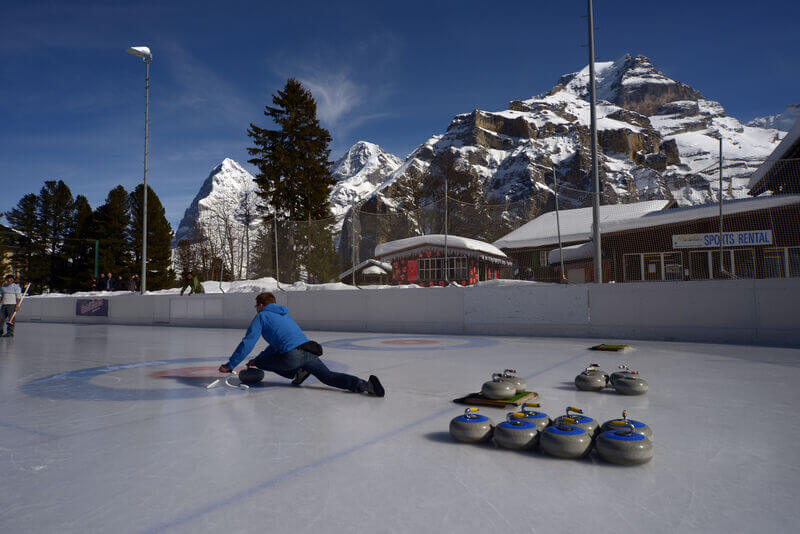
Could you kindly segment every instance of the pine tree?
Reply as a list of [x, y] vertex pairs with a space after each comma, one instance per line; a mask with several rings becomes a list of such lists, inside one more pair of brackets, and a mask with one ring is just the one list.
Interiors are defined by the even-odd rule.
[[64, 251], [70, 265], [68, 279], [66, 285], [71, 290], [85, 290], [89, 289], [91, 279], [94, 275], [95, 249], [95, 242], [93, 237], [94, 225], [93, 212], [87, 199], [82, 195], [78, 195], [75, 200], [74, 222], [70, 233], [66, 241]]
[[[253, 158], [247, 161], [259, 168], [255, 180], [259, 188], [259, 196], [275, 209], [279, 219], [294, 221], [289, 232], [279, 233], [279, 249], [286, 247], [290, 252], [279, 256], [282, 278], [284, 271], [290, 279], [296, 279], [302, 271], [310, 272], [310, 262], [314, 262], [316, 269], [328, 270], [316, 264], [320, 261], [324, 264], [331, 260], [327, 255], [328, 243], [333, 244], [332, 225], [312, 225], [311, 221], [330, 218], [329, 196], [335, 181], [330, 171], [329, 151], [330, 133], [319, 124], [316, 115], [316, 104], [311, 94], [296, 79], [289, 79], [284, 89], [272, 97], [274, 107], [266, 106], [264, 113], [279, 129], [273, 130], [259, 127], [251, 123], [248, 132], [255, 146], [247, 148]], [[310, 254], [319, 253], [322, 257], [311, 259]], [[305, 226], [296, 223], [304, 220]]]
[[[158, 290], [171, 287], [175, 278], [175, 274], [171, 267], [171, 252], [170, 245], [173, 235], [171, 227], [165, 216], [165, 211], [158, 197], [148, 185], [147, 210], [148, 214], [147, 225], [147, 290]], [[131, 219], [129, 235], [130, 235], [133, 260], [131, 267], [131, 274], [138, 274], [136, 266], [141, 266], [142, 252], [142, 227], [143, 185], [139, 184], [129, 196], [129, 204]]]
[[45, 271], [44, 266], [44, 248], [38, 234], [38, 198], [36, 194], [30, 193], [23, 196], [14, 208], [6, 214], [8, 220], [12, 228], [21, 233], [15, 237], [14, 245], [17, 249], [12, 259], [12, 266], [20, 273], [22, 278], [32, 283], [32, 288], [34, 292], [42, 291]]
[[131, 268], [132, 258], [129, 229], [131, 220], [128, 201], [128, 195], [123, 186], [119, 185], [109, 192], [105, 202], [102, 206], [98, 207], [95, 213], [96, 227], [96, 235], [100, 242], [100, 270], [104, 272], [110, 272], [115, 275], [128, 273]]
[[40, 190], [37, 214], [38, 236], [45, 251], [45, 256], [48, 287], [52, 290], [63, 289], [68, 283], [68, 264], [64, 249], [66, 240], [72, 232], [75, 219], [75, 205], [72, 194], [69, 188], [62, 180], [57, 181], [46, 181], [44, 187]]

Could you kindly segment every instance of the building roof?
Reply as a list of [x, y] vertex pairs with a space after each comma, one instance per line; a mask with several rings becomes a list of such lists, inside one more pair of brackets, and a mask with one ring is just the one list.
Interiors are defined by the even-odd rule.
[[[636, 229], [667, 225], [719, 217], [719, 203], [714, 203], [673, 209], [661, 212], [654, 212], [634, 219], [622, 220], [602, 225], [602, 233], [606, 234]], [[800, 195], [782, 195], [754, 198], [747, 198], [723, 202], [723, 217], [735, 214], [780, 207], [796, 204], [800, 204]]]
[[491, 244], [477, 240], [453, 235], [435, 234], [430, 234], [391, 241], [378, 245], [375, 250], [375, 256], [391, 261], [391, 258], [403, 255], [414, 249], [429, 246], [444, 247], [446, 242], [448, 249], [458, 249], [478, 255], [485, 255], [492, 259], [507, 259], [506, 254]]
[[[508, 250], [512, 249], [531, 248], [550, 245], [558, 243], [558, 232], [556, 212], [552, 211], [543, 214], [494, 242], [495, 246]], [[608, 205], [600, 206], [601, 231], [610, 223], [641, 218], [642, 216], [667, 209], [675, 205], [673, 200], [655, 200], [633, 203]], [[582, 242], [591, 239], [593, 219], [592, 207], [565, 210], [560, 210], [558, 214], [562, 242]]]
[[592, 240], [584, 243], [563, 247], [560, 249], [556, 248], [548, 252], [548, 264], [551, 265], [559, 264], [561, 260], [561, 253], [563, 249], [563, 262], [572, 262], [581, 260], [592, 259], [594, 256], [594, 246]]
[[371, 265], [363, 269], [362, 274], [367, 275], [384, 275], [388, 274], [387, 271], [376, 265]]
[[[362, 269], [364, 274], [387, 274], [392, 271], [392, 267], [389, 263], [381, 262], [375, 259], [368, 259], [355, 266], [355, 268], [351, 268], [339, 274], [337, 278], [340, 280], [350, 275], [354, 270], [359, 271]], [[367, 269], [372, 269], [370, 268], [375, 267], [382, 270], [383, 273], [367, 272]]]
[[765, 192], [778, 185], [776, 178], [780, 177], [773, 171], [778, 161], [787, 159], [800, 157], [800, 120], [798, 120], [790, 131], [770, 155], [767, 160], [762, 163], [751, 176], [748, 186], [750, 189], [749, 194], [753, 196], [757, 196]]

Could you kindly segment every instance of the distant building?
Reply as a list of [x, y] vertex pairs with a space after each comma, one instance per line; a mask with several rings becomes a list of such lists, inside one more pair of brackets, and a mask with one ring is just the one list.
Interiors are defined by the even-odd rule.
[[[543, 214], [494, 242], [495, 246], [503, 250], [513, 262], [515, 278], [549, 282], [561, 281], [560, 262], [557, 255], [559, 246], [559, 226], [562, 245], [564, 249], [566, 278], [573, 282], [585, 282], [594, 280], [593, 268], [593, 248], [585, 245], [592, 239], [593, 212], [591, 207], [547, 212]], [[677, 204], [672, 200], [656, 200], [633, 203], [600, 206], [601, 231], [610, 223], [637, 219], [649, 214], [656, 213], [673, 208]], [[603, 265], [604, 281], [611, 281], [613, 266], [610, 259], [604, 254]], [[554, 262], [549, 261], [554, 250], [556, 255]]]
[[635, 219], [617, 221], [602, 226], [601, 242], [604, 254], [614, 266], [614, 279], [618, 282], [644, 281], [699, 280], [723, 278], [767, 278], [800, 276], [800, 195], [782, 195], [727, 201], [723, 203], [722, 263], [720, 264], [720, 239], [719, 204], [692, 206], [652, 213]]
[[[509, 278], [511, 274], [511, 262], [501, 250], [491, 244], [472, 239], [450, 235], [433, 234], [402, 239], [381, 244], [376, 247], [375, 255], [378, 260], [391, 264], [391, 285], [415, 284], [426, 286], [443, 286], [450, 282], [454, 282], [463, 286], [485, 280], [499, 278]], [[447, 264], [448, 273], [444, 273]]]
[[388, 263], [381, 262], [374, 259], [369, 259], [351, 268], [338, 275], [337, 279], [344, 283], [363, 285], [388, 285], [391, 281], [392, 266]]
[[758, 196], [766, 192], [770, 192], [774, 194], [800, 194], [800, 119], [767, 159], [751, 176], [749, 184], [749, 195]]

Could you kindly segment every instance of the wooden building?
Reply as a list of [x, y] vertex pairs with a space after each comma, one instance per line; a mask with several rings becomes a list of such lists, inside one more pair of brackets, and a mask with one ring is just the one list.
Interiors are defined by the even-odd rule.
[[390, 264], [372, 259], [368, 259], [355, 266], [355, 268], [351, 268], [338, 275], [338, 280], [344, 283], [363, 285], [390, 285], [392, 268]]
[[501, 250], [491, 244], [476, 240], [452, 235], [433, 234], [402, 239], [381, 244], [376, 247], [375, 255], [378, 260], [391, 264], [392, 270], [391, 285], [417, 284], [424, 286], [443, 286], [450, 282], [454, 282], [463, 286], [474, 284], [480, 281], [499, 278], [510, 278], [511, 262]]
[[[724, 278], [767, 278], [800, 276], [800, 195], [782, 195], [728, 201], [723, 203], [723, 231], [720, 237], [719, 203], [679, 208], [633, 220], [621, 221], [605, 226], [601, 237], [603, 252], [612, 262], [615, 282], [649, 281], [702, 280]], [[722, 262], [720, 262], [720, 238], [722, 242]]]
[[[550, 253], [559, 249], [559, 228], [562, 247], [578, 247], [588, 242], [592, 237], [593, 216], [591, 207], [547, 212], [529, 222], [496, 241], [492, 244], [504, 251], [513, 262], [513, 278], [550, 282], [558, 282], [562, 280], [560, 269], [560, 260], [550, 263]], [[677, 204], [670, 200], [656, 200], [633, 203], [600, 206], [601, 231], [606, 224], [618, 221], [631, 220], [672, 208]], [[572, 282], [586, 282], [594, 280], [592, 255], [588, 259], [571, 257], [565, 264], [566, 277]], [[613, 267], [610, 259], [604, 256], [603, 265], [605, 282], [611, 280]], [[568, 255], [565, 251], [565, 261]]]

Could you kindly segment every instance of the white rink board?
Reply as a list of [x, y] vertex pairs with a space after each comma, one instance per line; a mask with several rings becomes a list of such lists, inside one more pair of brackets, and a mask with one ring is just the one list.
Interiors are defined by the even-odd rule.
[[[15, 338], [0, 338], [0, 480], [0, 532], [218, 533], [485, 532], [572, 532], [615, 533], [621, 529], [655, 533], [797, 532], [800, 510], [795, 503], [800, 485], [800, 416], [796, 410], [800, 349], [602, 339], [406, 335], [357, 332], [309, 332], [326, 347], [323, 359], [333, 368], [362, 376], [377, 374], [387, 388], [387, 398], [379, 399], [329, 389], [311, 378], [299, 389], [273, 374], [247, 392], [227, 387], [205, 390], [217, 367], [239, 342], [242, 330], [143, 326], [19, 323]], [[578, 462], [453, 442], [447, 432], [449, 420], [464, 410], [450, 400], [480, 387], [491, 372], [514, 366], [540, 396], [543, 411], [556, 415], [575, 404], [600, 421], [620, 416], [622, 409], [654, 428], [656, 457], [647, 465], [625, 468], [605, 464], [594, 455]], [[641, 370], [651, 389], [641, 397], [575, 390], [572, 378], [591, 360], [610, 370], [622, 360]], [[622, 354], [590, 352], [586, 347], [601, 342], [629, 342], [633, 349]], [[485, 407], [480, 411], [499, 423], [506, 410]]]
[[[429, 288], [394, 288], [355, 290], [276, 291], [277, 303], [287, 305], [300, 325], [312, 329], [386, 332], [455, 334], [624, 337], [634, 339], [744, 343], [785, 346], [800, 346], [800, 279], [773, 279], [666, 283], [586, 284], [562, 285], [554, 284]], [[155, 295], [109, 295], [109, 317], [75, 317], [75, 297], [30, 297], [20, 311], [19, 321], [97, 323], [246, 328], [252, 317], [254, 293], [216, 293], [201, 296]]]

